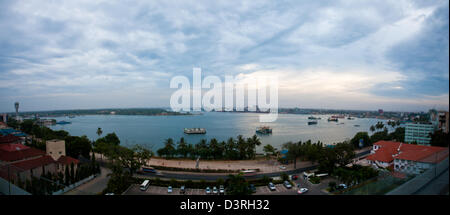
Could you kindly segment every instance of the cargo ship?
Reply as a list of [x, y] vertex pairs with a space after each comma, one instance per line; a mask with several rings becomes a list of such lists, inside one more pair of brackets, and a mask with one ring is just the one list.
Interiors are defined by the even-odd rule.
[[206, 129], [204, 128], [185, 128], [184, 131], [185, 134], [204, 134], [206, 133]]
[[272, 128], [271, 128], [267, 126], [260, 126], [262, 127], [258, 127], [256, 131], [256, 133], [263, 134], [271, 134], [272, 132]]

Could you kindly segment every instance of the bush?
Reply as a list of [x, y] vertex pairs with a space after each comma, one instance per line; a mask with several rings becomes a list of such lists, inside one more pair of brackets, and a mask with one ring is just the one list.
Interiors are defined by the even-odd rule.
[[319, 184], [320, 182], [320, 177], [314, 176], [312, 177], [311, 178], [310, 176], [309, 181], [314, 184]]

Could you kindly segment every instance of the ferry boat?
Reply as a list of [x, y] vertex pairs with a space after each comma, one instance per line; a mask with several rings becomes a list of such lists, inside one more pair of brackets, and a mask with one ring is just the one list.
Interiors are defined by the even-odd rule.
[[272, 128], [271, 128], [267, 126], [260, 126], [262, 127], [258, 127], [256, 131], [256, 133], [263, 134], [271, 134], [272, 132]]
[[317, 121], [308, 121], [308, 125], [314, 125], [318, 123]]
[[64, 125], [65, 124], [71, 124], [71, 122], [65, 121], [58, 121], [60, 122], [56, 122], [56, 124]]
[[185, 134], [204, 134], [206, 133], [206, 129], [204, 128], [185, 128], [184, 131]]
[[331, 121], [333, 121], [338, 122], [338, 118], [336, 118], [332, 116], [333, 117], [328, 118], [329, 123]]

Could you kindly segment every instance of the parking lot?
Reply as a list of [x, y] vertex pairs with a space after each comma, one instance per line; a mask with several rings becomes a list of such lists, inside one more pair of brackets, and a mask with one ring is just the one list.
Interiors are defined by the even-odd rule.
[[[272, 191], [266, 186], [262, 186], [256, 187], [256, 191], [253, 195], [298, 195], [297, 192], [299, 188], [307, 188], [309, 191], [301, 195], [326, 195], [328, 194], [322, 191], [327, 185], [327, 179], [322, 183], [318, 185], [313, 185], [302, 177], [298, 177], [298, 179], [292, 181], [293, 185], [291, 189], [286, 188], [283, 184], [275, 184], [276, 190]], [[168, 193], [168, 188], [166, 187], [151, 186], [145, 191], [141, 191], [138, 184], [134, 184], [123, 194], [128, 195], [207, 195], [206, 192], [205, 189], [194, 189], [186, 188], [185, 194], [180, 194], [180, 188], [173, 188], [172, 193]], [[208, 195], [220, 195], [218, 194], [212, 194], [212, 186], [211, 189], [211, 194]]]
[[[168, 187], [150, 186], [146, 191], [142, 191], [138, 188], [141, 187], [137, 184], [130, 186], [130, 188], [123, 194], [128, 195], [206, 195], [206, 193], [205, 189], [192, 189], [186, 188], [186, 190], [185, 194], [180, 194], [180, 188], [173, 188], [172, 193], [168, 193]], [[218, 194], [213, 194], [212, 191], [212, 186], [211, 189], [211, 194], [207, 194], [210, 195], [220, 195]]]

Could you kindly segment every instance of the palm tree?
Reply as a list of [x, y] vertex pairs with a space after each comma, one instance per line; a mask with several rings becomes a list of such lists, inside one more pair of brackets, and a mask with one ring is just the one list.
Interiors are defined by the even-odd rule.
[[375, 126], [373, 124], [370, 128], [370, 131], [373, 132], [375, 131]]
[[[96, 132], [100, 139], [100, 135], [101, 136], [103, 132], [101, 128], [99, 126]], [[101, 154], [101, 158], [102, 160], [102, 156]], [[94, 142], [93, 141], [93, 143], [94, 143]]]

